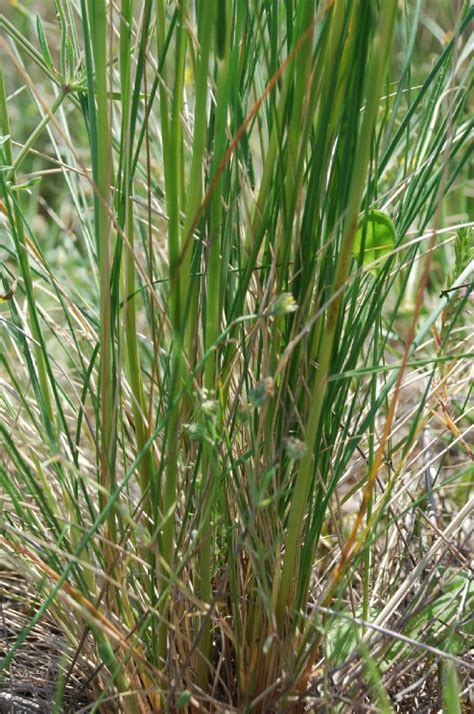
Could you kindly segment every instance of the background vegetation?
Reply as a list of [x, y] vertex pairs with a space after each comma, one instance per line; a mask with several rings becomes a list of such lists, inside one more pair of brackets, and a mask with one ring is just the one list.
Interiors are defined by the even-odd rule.
[[[59, 0], [47, 3], [4, 3], [0, 31], [0, 478], [3, 627], [2, 692], [52, 711], [415, 711], [459, 712], [467, 706], [474, 588], [469, 573], [472, 521], [472, 328], [474, 255], [472, 233], [472, 6], [471, 2], [235, 0], [120, 0]], [[41, 655], [50, 664], [34, 674]]]

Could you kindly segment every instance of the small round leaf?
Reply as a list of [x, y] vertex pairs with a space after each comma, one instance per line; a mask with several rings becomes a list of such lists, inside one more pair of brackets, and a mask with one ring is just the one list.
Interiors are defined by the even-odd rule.
[[[354, 256], [358, 258], [360, 254], [362, 246], [364, 247], [362, 261], [364, 265], [370, 264], [384, 256], [389, 254], [394, 248], [396, 241], [395, 229], [389, 216], [382, 211], [371, 209], [363, 216], [356, 233], [353, 249]], [[379, 266], [374, 266], [373, 269], [375, 271], [380, 269], [381, 264], [379, 262]]]

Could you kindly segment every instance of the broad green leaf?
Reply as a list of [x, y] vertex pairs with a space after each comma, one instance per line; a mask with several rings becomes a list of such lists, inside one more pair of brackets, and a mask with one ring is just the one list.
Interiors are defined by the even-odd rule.
[[[466, 573], [453, 573], [452, 580], [446, 583], [442, 594], [411, 618], [403, 630], [403, 634], [431, 645], [457, 656], [461, 656], [468, 648], [474, 634], [474, 620], [466, 614], [472, 612], [474, 599], [474, 584]], [[361, 628], [349, 619], [342, 618], [333, 623], [327, 634], [328, 654], [337, 665], [347, 659], [359, 644]], [[396, 656], [407, 650], [404, 642], [395, 639], [384, 662], [378, 664], [384, 672]], [[464, 615], [458, 620], [460, 601], [464, 601]], [[374, 610], [370, 614], [369, 621], [376, 618], [378, 613]], [[358, 609], [355, 616], [360, 617], [362, 613]], [[448, 623], [453, 623], [452, 628]]]
[[[355, 236], [353, 251], [356, 258], [358, 258], [363, 246], [363, 257], [362, 261], [364, 265], [368, 265], [388, 254], [392, 251], [395, 245], [396, 239], [395, 229], [389, 216], [382, 211], [370, 209], [362, 218]], [[381, 264], [373, 267], [374, 272], [380, 269]]]
[[[335, 665], [342, 663], [349, 657], [356, 648], [361, 638], [362, 630], [361, 626], [353, 621], [348, 617], [343, 616], [332, 621], [330, 627], [327, 632], [326, 641], [328, 649], [328, 656]], [[368, 620], [376, 619], [378, 612], [375, 610], [371, 610]], [[358, 607], [355, 614], [357, 618], [362, 617], [362, 609]]]
[[369, 649], [362, 639], [361, 639], [358, 644], [361, 655], [365, 663], [367, 675], [375, 694], [377, 700], [379, 711], [383, 714], [394, 714], [394, 710], [391, 706], [387, 693], [383, 685], [381, 676], [378, 665], [371, 655]]
[[[474, 620], [466, 615], [473, 612], [474, 601], [474, 583], [466, 572], [457, 573], [453, 572], [453, 577], [451, 581], [445, 584], [442, 594], [409, 620], [404, 630], [404, 634], [431, 644], [454, 655], [461, 655], [469, 649], [469, 643], [472, 639], [474, 634]], [[395, 642], [390, 652], [391, 659], [404, 647], [403, 643]], [[460, 602], [464, 602], [463, 615], [459, 618]]]
[[460, 706], [461, 697], [460, 688], [455, 666], [452, 662], [446, 663], [443, 687], [443, 710], [445, 714], [461, 714], [461, 704]]

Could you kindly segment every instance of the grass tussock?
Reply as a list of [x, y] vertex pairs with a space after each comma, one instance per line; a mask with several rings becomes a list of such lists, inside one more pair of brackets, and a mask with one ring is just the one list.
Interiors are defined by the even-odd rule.
[[28, 656], [36, 633], [53, 652], [64, 649], [46, 711], [203, 712], [342, 711], [456, 711], [466, 702], [474, 589], [469, 573], [472, 514], [472, 333], [474, 249], [472, 227], [472, 3], [429, 2], [339, 0], [300, 2], [54, 0], [51, 4], [14, 3], [0, 18], [0, 549], [7, 576], [28, 583], [27, 616], [2, 643], [1, 692], [22, 677], [20, 659]]

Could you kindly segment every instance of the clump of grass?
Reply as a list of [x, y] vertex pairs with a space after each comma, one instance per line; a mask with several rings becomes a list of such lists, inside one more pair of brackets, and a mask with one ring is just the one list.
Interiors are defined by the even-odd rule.
[[[22, 24], [0, 17], [4, 66], [0, 71], [2, 262], [0, 461], [2, 549], [11, 566], [34, 583], [40, 604], [2, 660], [3, 673], [48, 610], [79, 657], [85, 646], [97, 664], [95, 712], [113, 706], [127, 712], [302, 710], [306, 702], [342, 711], [348, 700], [390, 711], [400, 694], [392, 692], [395, 676], [424, 654], [448, 665], [440, 691], [446, 700], [464, 686], [459, 675], [471, 627], [463, 614], [473, 598], [463, 534], [472, 504], [467, 496], [471, 476], [469, 297], [473, 271], [471, 218], [465, 198], [472, 120], [468, 104], [471, 75], [464, 37], [474, 12], [465, 2], [431, 65], [413, 74], [421, 35], [420, 2], [398, 14], [398, 2], [242, 3], [231, 0], [132, 2], [55, 0], [56, 19], [46, 24], [21, 5]], [[37, 116], [36, 129], [18, 148], [13, 115], [30, 96]], [[39, 213], [55, 239], [38, 236]], [[65, 205], [73, 219], [68, 227], [60, 217]], [[58, 258], [66, 236], [69, 253]]]

